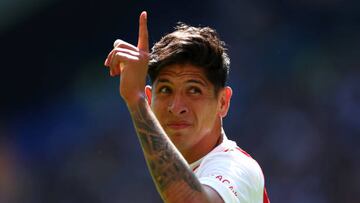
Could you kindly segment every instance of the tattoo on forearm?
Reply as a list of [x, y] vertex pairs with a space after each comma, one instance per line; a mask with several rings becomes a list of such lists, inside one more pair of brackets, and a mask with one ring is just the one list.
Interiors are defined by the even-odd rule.
[[136, 110], [132, 112], [133, 121], [146, 157], [151, 173], [160, 190], [163, 191], [172, 183], [179, 181], [183, 181], [192, 189], [201, 193], [201, 186], [194, 175], [187, 166], [187, 164], [177, 151], [173, 149], [173, 147], [166, 138], [166, 136], [153, 115], [149, 114], [146, 104], [144, 104], [145, 100], [138, 103]]

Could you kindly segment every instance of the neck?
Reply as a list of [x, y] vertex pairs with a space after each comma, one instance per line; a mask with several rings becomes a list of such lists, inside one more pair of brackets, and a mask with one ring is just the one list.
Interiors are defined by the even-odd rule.
[[189, 149], [187, 150], [181, 151], [182, 154], [188, 163], [190, 164], [200, 159], [206, 155], [221, 143], [223, 139], [224, 132], [221, 126], [215, 132], [211, 133], [211, 135], [206, 136], [196, 144]]

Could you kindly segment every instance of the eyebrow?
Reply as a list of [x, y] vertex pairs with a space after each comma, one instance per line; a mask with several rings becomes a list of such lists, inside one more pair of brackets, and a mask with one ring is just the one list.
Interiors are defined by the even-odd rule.
[[190, 79], [190, 80], [185, 81], [188, 83], [194, 83], [199, 84], [206, 87], [207, 86], [206, 83], [201, 80]]
[[[207, 86], [207, 83], [202, 81], [203, 80], [190, 79], [185, 82], [187, 83], [194, 83], [199, 84], [205, 87]], [[163, 78], [159, 78], [157, 82], [158, 83], [169, 83], [173, 84], [172, 83], [170, 80]]]
[[162, 83], [160, 82], [167, 83], [171, 83], [170, 80], [162, 78], [159, 78], [157, 82], [158, 83]]

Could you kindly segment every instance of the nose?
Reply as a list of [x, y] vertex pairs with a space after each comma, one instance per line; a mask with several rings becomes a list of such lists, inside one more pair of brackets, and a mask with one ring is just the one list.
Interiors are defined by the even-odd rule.
[[170, 100], [168, 108], [169, 113], [171, 113], [177, 116], [183, 115], [187, 113], [188, 112], [188, 108], [184, 99], [181, 95], [177, 94], [178, 95], [174, 95], [172, 99]]

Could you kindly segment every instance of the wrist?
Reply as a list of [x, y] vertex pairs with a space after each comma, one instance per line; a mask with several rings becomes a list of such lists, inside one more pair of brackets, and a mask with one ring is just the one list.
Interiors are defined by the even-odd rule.
[[131, 96], [132, 97], [123, 98], [129, 110], [131, 110], [138, 107], [139, 103], [147, 103], [145, 94], [144, 92], [140, 92], [138, 93]]

